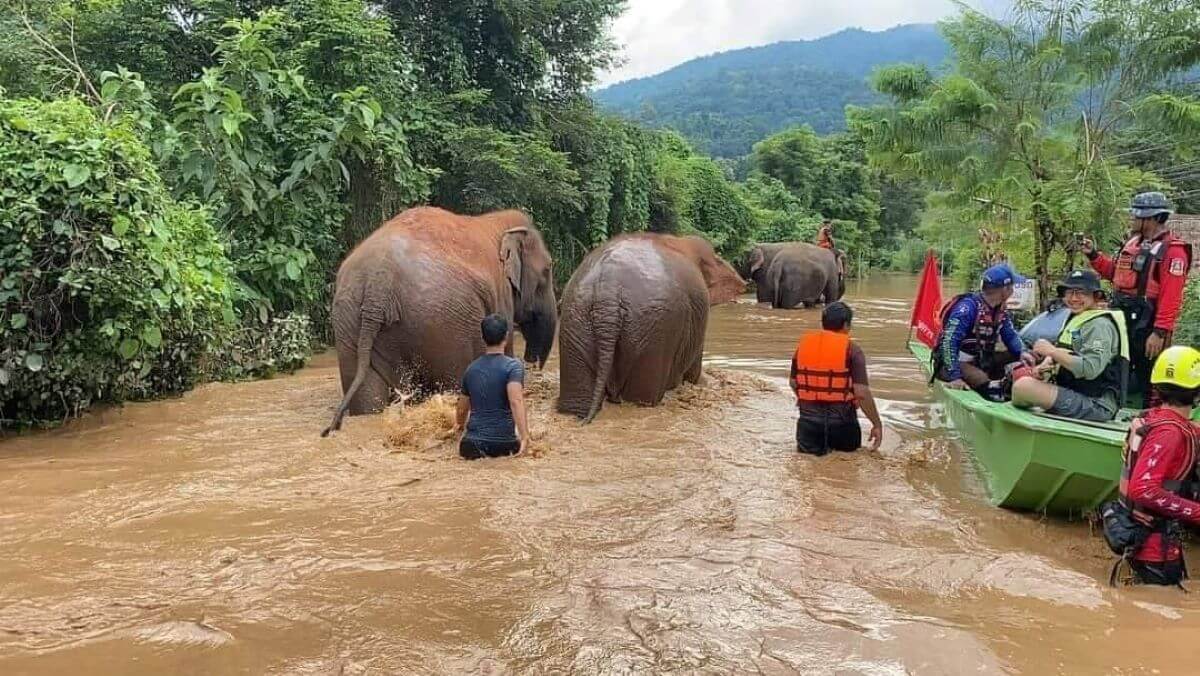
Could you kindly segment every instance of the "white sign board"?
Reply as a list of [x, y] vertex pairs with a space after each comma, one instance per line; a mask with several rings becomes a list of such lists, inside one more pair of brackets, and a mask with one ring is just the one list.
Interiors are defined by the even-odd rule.
[[1007, 303], [1007, 308], [1012, 310], [1037, 311], [1037, 290], [1035, 281], [1031, 279], [1027, 279], [1023, 282], [1014, 284], [1014, 292]]

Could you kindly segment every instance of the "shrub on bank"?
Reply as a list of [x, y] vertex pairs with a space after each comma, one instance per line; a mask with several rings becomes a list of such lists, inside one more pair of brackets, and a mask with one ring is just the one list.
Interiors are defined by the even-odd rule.
[[141, 398], [185, 390], [196, 382], [201, 356], [221, 341], [233, 321], [229, 262], [205, 209], [172, 200], [156, 170], [148, 150], [127, 126], [100, 121], [93, 110], [75, 98], [50, 101], [0, 99], [0, 413], [4, 427], [57, 421], [75, 415], [95, 401]]

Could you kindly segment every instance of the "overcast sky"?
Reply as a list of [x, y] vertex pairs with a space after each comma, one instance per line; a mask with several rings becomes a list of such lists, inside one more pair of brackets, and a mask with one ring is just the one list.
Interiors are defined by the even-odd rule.
[[[655, 74], [692, 58], [726, 50], [787, 40], [813, 39], [850, 27], [879, 30], [905, 23], [933, 22], [954, 13], [954, 4], [949, 0], [629, 0], [628, 10], [614, 25], [614, 36], [622, 47], [625, 65], [602, 76], [602, 85], [632, 78]], [[970, 0], [969, 4], [992, 9], [1000, 5], [1003, 0]]]

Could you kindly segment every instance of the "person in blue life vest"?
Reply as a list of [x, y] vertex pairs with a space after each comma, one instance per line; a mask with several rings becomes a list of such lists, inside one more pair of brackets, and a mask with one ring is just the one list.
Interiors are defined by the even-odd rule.
[[979, 291], [958, 295], [945, 305], [942, 315], [942, 329], [933, 352], [933, 374], [950, 389], [971, 389], [992, 400], [1000, 401], [1005, 398], [1003, 379], [1006, 362], [995, 355], [998, 343], [1003, 342], [1011, 356], [1010, 361], [1018, 359], [1029, 366], [1036, 363], [1035, 355], [1026, 350], [1008, 315], [1006, 305], [1013, 292], [1015, 283], [1025, 282], [1025, 278], [1014, 272], [1008, 264], [996, 264], [984, 271]]
[[[1123, 312], [1107, 307], [1099, 276], [1091, 270], [1076, 270], [1069, 273], [1058, 287], [1058, 293], [1072, 313], [1057, 340], [1038, 339], [1032, 350], [1043, 361], [1035, 368], [1014, 369], [1012, 388], [1012, 405], [1026, 408], [1039, 407], [1049, 414], [1083, 420], [1102, 422], [1112, 420], [1122, 405], [1126, 391], [1129, 361], [1129, 344]], [[1039, 376], [1051, 373], [1053, 382], [1044, 382]]]

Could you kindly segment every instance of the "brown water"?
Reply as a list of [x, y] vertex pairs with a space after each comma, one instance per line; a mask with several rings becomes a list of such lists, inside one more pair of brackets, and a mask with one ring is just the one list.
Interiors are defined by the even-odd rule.
[[1173, 673], [1196, 671], [1192, 637], [1200, 628], [1200, 597], [1162, 589], [1108, 589], [1108, 556], [1086, 525], [1041, 520], [988, 507], [969, 461], [947, 435], [914, 361], [903, 350], [914, 278], [880, 276], [851, 289], [856, 336], [866, 350], [888, 430], [882, 452], [812, 458], [795, 453], [785, 371], [797, 334], [815, 323], [817, 311], [771, 311], [746, 301], [716, 309], [708, 340], [709, 365], [719, 370], [704, 388], [689, 389], [657, 409], [609, 406], [590, 428], [551, 414], [554, 367], [534, 387], [535, 430], [544, 436], [541, 456], [467, 463], [436, 442], [400, 453], [385, 445], [389, 416], [351, 418], [340, 435], [317, 437], [339, 395], [334, 358], [325, 354], [299, 375], [270, 381], [204, 387], [182, 398], [98, 413], [63, 430], [0, 442], [0, 674], [217, 674], [791, 672], [844, 674]]

